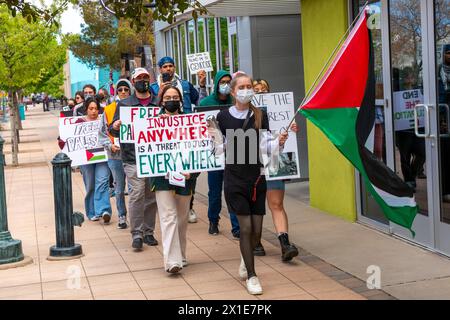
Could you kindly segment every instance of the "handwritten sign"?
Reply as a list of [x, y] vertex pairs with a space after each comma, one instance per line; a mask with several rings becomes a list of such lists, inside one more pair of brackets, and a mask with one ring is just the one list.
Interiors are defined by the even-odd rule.
[[[274, 135], [284, 132], [289, 125], [290, 121], [295, 117], [295, 109], [293, 92], [278, 92], [276, 93], [259, 94], [254, 96], [252, 102], [255, 106], [266, 110], [269, 121], [269, 128]], [[295, 133], [291, 131], [289, 133], [289, 137], [285, 143], [283, 151], [276, 160], [266, 166], [266, 180], [276, 180], [300, 178], [300, 173], [298, 153], [297, 142], [297, 137]]]
[[148, 117], [145, 111], [139, 111], [134, 119], [134, 130], [137, 172], [138, 177], [147, 177], [164, 176], [169, 172], [183, 172], [185, 173], [220, 170], [224, 170], [224, 154], [216, 155], [214, 152], [213, 144], [208, 134], [206, 113], [199, 113], [178, 115], [174, 115], [166, 118], [156, 117]]
[[213, 71], [213, 69], [211, 61], [209, 52], [205, 52], [201, 53], [189, 54], [187, 56], [187, 61], [191, 74], [196, 74], [201, 70], [206, 70], [204, 71], [209, 72]]
[[134, 138], [134, 133], [133, 124], [134, 120], [138, 117], [156, 117], [160, 111], [160, 107], [144, 107], [134, 106], [130, 107], [122, 106], [120, 108], [120, 116], [121, 124], [119, 134], [119, 139], [120, 143], [134, 143], [135, 139]]
[[[395, 131], [405, 130], [414, 128], [414, 108], [416, 104], [420, 104], [424, 101], [422, 93], [418, 88], [414, 90], [397, 91], [393, 93], [394, 113], [394, 123]], [[424, 127], [424, 108], [418, 108], [418, 127]]]
[[99, 144], [99, 138], [98, 134], [101, 126], [101, 119], [95, 121], [77, 122], [81, 117], [68, 117], [59, 119], [59, 125], [60, 139], [66, 142], [62, 151], [68, 155], [72, 161], [72, 166], [77, 166], [108, 161], [105, 149]]

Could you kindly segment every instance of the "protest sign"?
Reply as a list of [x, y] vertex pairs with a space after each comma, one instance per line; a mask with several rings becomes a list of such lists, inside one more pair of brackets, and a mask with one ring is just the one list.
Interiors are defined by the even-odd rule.
[[[414, 108], [416, 104], [420, 104], [424, 101], [422, 93], [420, 89], [416, 89], [412, 90], [398, 91], [393, 93], [394, 111], [394, 125], [395, 131], [405, 130], [414, 128]], [[424, 108], [418, 108], [418, 126], [419, 128], [424, 126]]]
[[[134, 137], [133, 122], [135, 118], [139, 116], [146, 117], [153, 117], [158, 115], [160, 111], [160, 107], [149, 107], [129, 106], [131, 107], [125, 106], [120, 106], [120, 116], [121, 124], [119, 134], [119, 139], [120, 143], [134, 143]], [[139, 111], [142, 114], [138, 114]]]
[[[254, 96], [252, 103], [257, 107], [264, 109], [267, 113], [269, 121], [269, 128], [274, 135], [277, 135], [285, 131], [291, 121], [295, 116], [296, 112], [295, 111], [293, 92], [278, 92], [276, 93], [259, 94]], [[297, 137], [295, 133], [290, 130], [289, 137], [284, 146], [283, 153], [281, 153], [274, 163], [265, 164], [266, 170], [266, 180], [276, 180], [300, 178], [300, 172], [297, 142]]]
[[145, 111], [139, 110], [133, 118], [134, 130], [137, 172], [138, 177], [147, 177], [164, 176], [169, 172], [181, 172], [186, 173], [219, 170], [224, 170], [224, 154], [216, 155], [214, 152], [213, 144], [208, 134], [207, 123], [208, 116], [207, 113], [198, 113], [169, 116], [165, 118], [161, 117], [148, 117]]
[[209, 72], [213, 71], [213, 69], [211, 61], [209, 52], [201, 52], [203, 53], [199, 53], [189, 54], [187, 56], [187, 61], [191, 74], [196, 74], [201, 70], [205, 70], [203, 71]]
[[60, 139], [65, 142], [62, 152], [68, 155], [72, 161], [72, 166], [76, 166], [97, 163], [107, 161], [107, 155], [105, 150], [99, 143], [99, 130], [101, 126], [101, 119], [93, 121], [77, 122], [84, 117], [68, 117], [59, 119], [59, 125]]

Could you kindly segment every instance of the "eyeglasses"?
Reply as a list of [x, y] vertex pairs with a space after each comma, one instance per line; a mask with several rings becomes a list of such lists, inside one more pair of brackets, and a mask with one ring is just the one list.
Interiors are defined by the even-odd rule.
[[124, 87], [126, 88], [120, 88], [116, 91], [121, 92], [129, 92], [129, 88]]

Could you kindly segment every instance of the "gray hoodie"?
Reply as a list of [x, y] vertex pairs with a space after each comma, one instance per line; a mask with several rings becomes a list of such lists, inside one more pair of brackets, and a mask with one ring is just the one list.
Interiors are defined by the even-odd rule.
[[[106, 115], [103, 115], [102, 120], [102, 126], [100, 127], [99, 134], [99, 144], [100, 144], [104, 147], [107, 152], [108, 156], [108, 159], [119, 160], [121, 160], [121, 153], [120, 151], [113, 153], [111, 149], [112, 147], [112, 143], [108, 134], [108, 126], [107, 119]], [[119, 100], [117, 93], [117, 86], [119, 82], [125, 82], [129, 84], [130, 90], [130, 95], [134, 94], [134, 89], [131, 83], [131, 82], [126, 79], [119, 79], [116, 84], [115, 89], [116, 87], [116, 90], [113, 103], [116, 104]]]

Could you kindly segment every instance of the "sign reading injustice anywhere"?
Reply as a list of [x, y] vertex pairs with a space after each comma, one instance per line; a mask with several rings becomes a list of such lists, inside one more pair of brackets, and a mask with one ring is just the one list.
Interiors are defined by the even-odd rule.
[[154, 117], [158, 115], [160, 111], [160, 107], [138, 107], [140, 106], [132, 107], [126, 107], [122, 106], [120, 109], [120, 117], [121, 123], [119, 135], [119, 141], [122, 143], [134, 143], [135, 141], [134, 136], [133, 123], [136, 117]]
[[209, 52], [205, 52], [201, 53], [189, 54], [187, 56], [187, 61], [191, 74], [197, 74], [199, 70], [206, 70], [204, 71], [209, 72], [213, 71], [213, 69], [211, 61]]
[[[252, 102], [255, 106], [266, 110], [269, 121], [269, 127], [273, 135], [277, 135], [285, 131], [291, 121], [295, 116], [295, 109], [293, 92], [278, 92], [276, 93], [259, 94], [254, 96]], [[283, 153], [280, 154], [278, 158], [278, 165], [269, 164], [266, 168], [266, 180], [276, 180], [300, 178], [300, 172], [297, 143], [297, 137], [295, 133], [289, 131], [289, 137], [284, 146]]]
[[76, 166], [90, 164], [107, 161], [107, 155], [105, 150], [99, 143], [98, 133], [101, 126], [101, 116], [99, 120], [93, 121], [77, 122], [81, 117], [67, 117], [59, 119], [59, 127], [60, 139], [65, 142], [64, 148], [61, 150], [68, 155], [72, 161], [72, 166]]
[[216, 155], [213, 151], [213, 147], [212, 142], [208, 134], [207, 122], [208, 114], [202, 112], [200, 113], [177, 115], [166, 117], [157, 117], [149, 116], [143, 107], [133, 116], [137, 172], [138, 177], [147, 177], [164, 176], [169, 172], [181, 172], [185, 173], [220, 170], [224, 170], [224, 154]]

